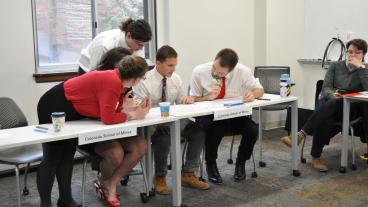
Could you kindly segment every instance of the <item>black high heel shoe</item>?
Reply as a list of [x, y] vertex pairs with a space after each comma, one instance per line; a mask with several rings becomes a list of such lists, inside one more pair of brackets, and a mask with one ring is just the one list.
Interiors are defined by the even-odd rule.
[[61, 200], [58, 200], [57, 202], [57, 206], [60, 207], [83, 207], [81, 206], [83, 205], [79, 204], [73, 200], [71, 203], [66, 203]]

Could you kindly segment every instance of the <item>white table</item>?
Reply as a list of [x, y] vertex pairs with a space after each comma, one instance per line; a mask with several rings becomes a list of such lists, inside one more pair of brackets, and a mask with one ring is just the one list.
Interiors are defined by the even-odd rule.
[[362, 102], [367, 102], [368, 100], [368, 96], [358, 95], [356, 96], [343, 96], [343, 114], [342, 131], [342, 135], [341, 154], [341, 164], [339, 172], [344, 173], [346, 172], [346, 170], [348, 159], [348, 142], [349, 136], [348, 136], [350, 120], [350, 103], [355, 101]]

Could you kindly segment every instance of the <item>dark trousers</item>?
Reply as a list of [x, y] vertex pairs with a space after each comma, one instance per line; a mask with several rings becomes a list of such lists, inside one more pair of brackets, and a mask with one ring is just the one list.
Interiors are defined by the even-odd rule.
[[207, 116], [205, 117], [200, 117], [199, 121], [205, 129], [206, 133], [205, 148], [205, 156], [206, 162], [211, 163], [215, 163], [218, 156], [217, 151], [223, 137], [227, 135], [236, 135], [240, 134], [242, 137], [239, 147], [237, 157], [237, 163], [243, 163], [247, 160], [249, 160], [253, 151], [254, 146], [258, 136], [258, 125], [254, 122], [248, 117], [239, 117], [231, 119], [216, 121], [212, 121], [213, 116]]
[[[329, 144], [330, 138], [334, 137], [337, 133], [341, 131], [341, 126], [343, 110], [343, 98], [337, 99], [333, 98], [329, 99], [323, 98], [318, 101], [316, 108], [302, 129], [305, 132], [309, 135], [313, 136], [313, 141], [312, 145], [311, 154], [314, 157], [320, 157], [324, 146]], [[352, 103], [351, 106], [350, 120], [358, 117], [362, 105], [358, 103]]]
[[[39, 166], [37, 177], [37, 185], [41, 200], [41, 206], [51, 206], [51, 192], [55, 177], [57, 178], [59, 189], [59, 200], [66, 204], [72, 202], [71, 186], [71, 182], [73, 167], [73, 159], [76, 151], [77, 139], [71, 139], [69, 140], [65, 140], [46, 143], [42, 144], [43, 150], [43, 159]], [[51, 112], [65, 112], [66, 116], [66, 121], [72, 120], [76, 120], [84, 118], [76, 112], [71, 102], [67, 100], [64, 94], [64, 90], [63, 83], [60, 83], [52, 88], [43, 95], [40, 100], [37, 107], [39, 122], [40, 124], [51, 123]]]

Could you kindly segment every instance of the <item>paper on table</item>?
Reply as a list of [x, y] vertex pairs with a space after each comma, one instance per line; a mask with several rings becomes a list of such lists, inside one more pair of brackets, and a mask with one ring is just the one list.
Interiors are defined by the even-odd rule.
[[0, 139], [10, 139], [15, 137], [11, 136], [12, 135], [4, 131], [2, 131], [0, 129]]
[[363, 92], [360, 92], [358, 93], [364, 96], [368, 96], [368, 91], [361, 91]]

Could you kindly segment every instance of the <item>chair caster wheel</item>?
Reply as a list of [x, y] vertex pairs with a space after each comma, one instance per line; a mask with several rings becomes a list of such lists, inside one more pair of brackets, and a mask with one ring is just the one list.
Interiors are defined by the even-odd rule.
[[149, 191], [149, 197], [151, 197], [155, 196], [155, 190], [153, 189]]
[[24, 188], [23, 191], [23, 195], [29, 195], [29, 190], [26, 188]]
[[129, 176], [124, 176], [121, 180], [120, 182], [122, 186], [127, 186], [129, 180]]
[[356, 164], [352, 164], [351, 166], [351, 170], [357, 170], [357, 165]]
[[259, 166], [262, 167], [266, 167], [266, 163], [262, 161], [259, 161]]
[[143, 203], [147, 203], [149, 200], [149, 196], [146, 195], [146, 193], [140, 193], [141, 200]]
[[206, 179], [202, 178], [204, 177], [199, 177], [199, 180], [203, 182], [206, 182]]
[[340, 167], [339, 172], [342, 173], [346, 173], [346, 167]]
[[306, 163], [306, 159], [305, 158], [301, 158], [301, 163], [305, 164]]
[[293, 170], [293, 176], [295, 177], [299, 177], [301, 174], [299, 170]]
[[257, 172], [252, 172], [251, 177], [253, 178], [257, 178], [258, 177]]
[[227, 162], [229, 164], [233, 164], [233, 160], [232, 159], [228, 159]]

